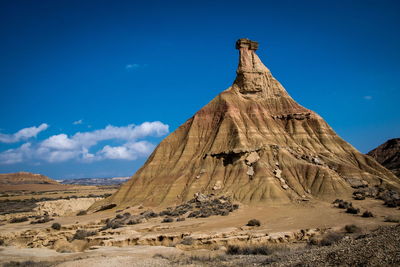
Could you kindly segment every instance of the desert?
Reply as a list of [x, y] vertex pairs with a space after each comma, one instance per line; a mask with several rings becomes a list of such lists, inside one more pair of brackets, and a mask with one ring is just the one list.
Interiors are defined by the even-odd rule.
[[400, 123], [398, 114], [400, 55], [400, 38], [397, 31], [400, 21], [400, 4], [396, 1], [238, 1], [36, 1], [2, 1], [1, 4], [0, 70], [0, 266], [8, 267], [197, 266], [243, 267], [247, 266], [306, 267], [333, 266], [400, 266]]
[[[237, 77], [232, 87], [225, 91], [160, 143], [143, 167], [129, 180], [120, 185], [87, 185], [88, 179], [76, 180], [84, 184], [61, 184], [47, 177], [29, 173], [3, 174], [2, 179], [1, 212], [0, 240], [3, 247], [0, 252], [4, 266], [36, 265], [55, 266], [121, 266], [165, 266], [169, 265], [198, 266], [229, 266], [252, 265], [293, 266], [299, 263], [313, 266], [328, 265], [373, 265], [398, 264], [400, 259], [394, 255], [387, 256], [399, 243], [400, 196], [398, 192], [400, 185], [398, 178], [370, 157], [360, 153], [336, 135], [333, 131], [318, 115], [294, 102], [255, 54], [259, 43], [246, 39], [238, 39], [236, 46], [240, 53]], [[374, 261], [367, 262], [354, 251], [362, 249], [375, 251]], [[351, 250], [344, 257], [342, 247]], [[391, 236], [382, 243], [383, 235]], [[376, 250], [377, 243], [383, 246]]]

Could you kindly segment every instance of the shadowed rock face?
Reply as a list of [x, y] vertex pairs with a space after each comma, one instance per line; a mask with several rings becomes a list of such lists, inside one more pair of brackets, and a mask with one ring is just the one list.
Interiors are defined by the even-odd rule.
[[357, 179], [372, 186], [382, 183], [399, 188], [399, 183], [393, 174], [371, 158], [362, 154], [338, 136], [318, 114], [296, 103], [255, 54], [258, 44], [247, 39], [240, 39], [236, 45], [240, 55], [236, 79], [231, 87], [221, 93], [161, 142], [141, 169], [110, 198], [105, 202], [121, 205], [168, 205], [180, 203], [191, 199], [196, 192], [230, 195], [235, 200], [245, 203], [256, 204], [263, 202], [289, 202], [299, 198], [314, 198], [330, 200], [338, 197], [349, 196], [352, 191], [351, 184], [347, 181]]
[[367, 155], [371, 156], [372, 157], [381, 164], [391, 171], [400, 178], [400, 138], [395, 138], [389, 140], [368, 153]]

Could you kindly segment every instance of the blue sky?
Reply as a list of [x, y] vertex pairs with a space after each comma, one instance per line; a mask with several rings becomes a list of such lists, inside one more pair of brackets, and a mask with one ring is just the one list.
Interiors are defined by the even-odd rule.
[[371, 0], [357, 1], [91, 1], [30, 1], [0, 1], [0, 113], [0, 172], [31, 171], [57, 178], [124, 176], [132, 175], [143, 163], [155, 145], [219, 93], [229, 87], [234, 81], [238, 55], [233, 45], [238, 38], [247, 37], [261, 43], [257, 54], [297, 102], [321, 114], [340, 136], [364, 153], [390, 138], [400, 137], [400, 119], [398, 106], [400, 98], [400, 1]]

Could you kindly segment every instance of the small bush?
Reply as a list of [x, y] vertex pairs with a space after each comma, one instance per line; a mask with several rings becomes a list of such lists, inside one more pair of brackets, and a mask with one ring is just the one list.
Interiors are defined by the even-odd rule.
[[226, 252], [229, 255], [268, 255], [272, 254], [272, 251], [268, 246], [264, 245], [251, 245], [241, 246], [233, 245], [229, 245]]
[[191, 237], [185, 237], [181, 242], [181, 244], [186, 245], [192, 245], [193, 243], [193, 238]]
[[229, 215], [229, 211], [227, 210], [221, 210], [219, 213], [219, 215], [224, 216], [228, 216]]
[[91, 236], [96, 235], [96, 232], [94, 231], [89, 231], [80, 229], [78, 230], [77, 230], [72, 239], [73, 240], [82, 240], [86, 238], [87, 237]]
[[185, 218], [181, 217], [179, 217], [179, 219], [178, 217], [176, 221], [185, 221]]
[[28, 221], [28, 217], [27, 216], [23, 216], [25, 217], [21, 217], [13, 218], [8, 222], [13, 223], [19, 223], [23, 222]]
[[105, 223], [107, 224], [100, 230], [105, 230], [110, 228], [115, 229], [119, 228], [123, 226], [123, 223], [121, 221], [114, 219], [113, 220], [109, 220]]
[[386, 216], [384, 221], [387, 222], [391, 222], [398, 223], [400, 222], [400, 218], [399, 216], [389, 215], [390, 216]]
[[351, 202], [341, 201], [343, 202], [339, 202], [338, 207], [339, 208], [343, 209], [347, 209], [352, 207], [352, 203]]
[[357, 208], [355, 208], [351, 206], [347, 208], [346, 213], [353, 214], [357, 214], [361, 211]]
[[127, 224], [130, 225], [134, 225], [139, 223], [141, 222], [137, 219], [133, 219], [129, 220]]
[[28, 261], [21, 262], [13, 261], [12, 261], [10, 262], [5, 263], [1, 266], [8, 267], [47, 267], [54, 266], [54, 262], [46, 262], [40, 261], [42, 262]]
[[354, 197], [353, 198], [356, 200], [365, 200], [365, 195], [361, 194], [356, 194], [352, 196]]
[[78, 216], [86, 215], [87, 213], [87, 211], [86, 210], [82, 210], [78, 212], [77, 215]]
[[355, 225], [356, 224], [352, 224], [350, 225], [346, 225], [344, 229], [347, 233], [357, 233], [361, 232], [361, 228]]
[[335, 199], [332, 203], [333, 204], [338, 204], [344, 200], [339, 199]]
[[60, 223], [53, 223], [51, 227], [52, 229], [56, 230], [60, 230], [61, 228], [61, 227]]
[[44, 216], [44, 217], [35, 221], [31, 221], [30, 225], [31, 224], [39, 224], [46, 223], [50, 221], [55, 220], [47, 216]]
[[365, 211], [362, 215], [362, 217], [366, 218], [370, 217], [374, 217], [373, 213], [369, 211]]
[[3, 246], [4, 244], [5, 243], [3, 239], [0, 239], [0, 246]]
[[398, 201], [393, 199], [391, 199], [386, 201], [385, 201], [384, 205], [388, 206], [386, 207], [394, 208], [398, 206]]
[[329, 246], [339, 241], [343, 238], [343, 235], [340, 234], [335, 232], [331, 232], [323, 236], [319, 243], [322, 246]]
[[170, 217], [167, 217], [163, 219], [162, 222], [163, 223], [169, 223], [174, 221], [174, 219]]
[[147, 210], [149, 211], [145, 211], [139, 214], [141, 215], [145, 218], [147, 219], [152, 218], [158, 217], [160, 215], [156, 213], [151, 210]]
[[259, 220], [255, 219], [252, 219], [248, 221], [247, 226], [255, 226], [259, 227], [261, 224]]
[[199, 216], [200, 212], [198, 211], [195, 211], [191, 212], [188, 216], [188, 218], [196, 217]]

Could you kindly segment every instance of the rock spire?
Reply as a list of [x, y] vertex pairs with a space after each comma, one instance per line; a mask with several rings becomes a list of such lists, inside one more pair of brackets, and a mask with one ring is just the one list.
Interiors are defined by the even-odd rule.
[[316, 113], [303, 107], [293, 100], [282, 86], [272, 75], [255, 53], [258, 48], [258, 43], [247, 39], [241, 39], [236, 42], [236, 47], [239, 51], [239, 62], [236, 79], [231, 87], [222, 92], [161, 142], [142, 167], [114, 194], [103, 202], [97, 203], [97, 206], [109, 203], [115, 203], [119, 205], [131, 205], [142, 204], [152, 206], [177, 204], [189, 200], [198, 192], [209, 194], [228, 195], [237, 201], [252, 204], [276, 202], [290, 202], [304, 198], [312, 198], [329, 201], [335, 198], [351, 196], [354, 184], [384, 185], [390, 187], [400, 188], [399, 180], [390, 172], [370, 157], [362, 154], [338, 136], [326, 122]]

